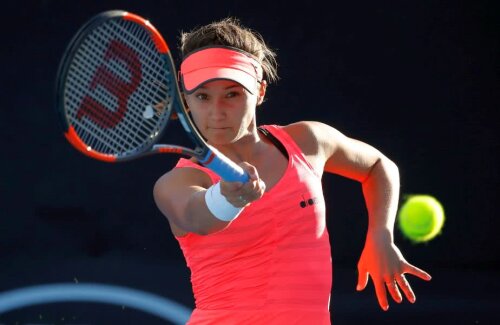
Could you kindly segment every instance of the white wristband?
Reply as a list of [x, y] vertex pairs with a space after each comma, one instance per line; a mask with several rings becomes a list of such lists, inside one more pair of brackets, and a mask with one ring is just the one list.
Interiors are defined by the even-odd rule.
[[245, 208], [239, 208], [235, 207], [230, 203], [226, 199], [220, 192], [220, 182], [208, 188], [205, 194], [205, 201], [210, 212], [218, 219], [222, 221], [228, 222], [236, 219], [241, 212]]

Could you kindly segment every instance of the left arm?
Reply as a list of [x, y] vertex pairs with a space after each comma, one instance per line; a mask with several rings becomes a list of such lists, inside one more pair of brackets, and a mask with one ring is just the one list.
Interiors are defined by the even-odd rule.
[[402, 296], [398, 288], [402, 289], [409, 302], [415, 302], [415, 296], [404, 274], [409, 273], [425, 280], [430, 280], [430, 275], [407, 262], [394, 242], [393, 233], [399, 198], [399, 172], [397, 166], [389, 159], [379, 151], [366, 143], [347, 137], [330, 126], [317, 122], [301, 122], [289, 126], [287, 130], [295, 139], [315, 168], [323, 167], [324, 171], [340, 175], [357, 181], [361, 183], [368, 214], [369, 224], [364, 248], [358, 263], [358, 279], [357, 290], [362, 290], [366, 287], [369, 275], [372, 279], [381, 309], [388, 310], [387, 290], [396, 302], [402, 302]]
[[357, 291], [362, 290], [366, 287], [369, 275], [372, 279], [379, 303], [383, 310], [387, 310], [389, 306], [387, 296], [387, 291], [396, 302], [402, 302], [402, 296], [399, 289], [401, 289], [406, 297], [411, 303], [415, 302], [415, 296], [405, 276], [406, 272], [425, 280], [431, 280], [431, 275], [407, 262], [394, 242], [393, 231], [398, 206], [399, 190], [399, 174], [397, 166], [386, 157], [382, 156], [372, 168], [368, 176], [362, 183], [363, 192], [368, 212], [369, 222], [365, 245], [358, 264], [358, 278]]

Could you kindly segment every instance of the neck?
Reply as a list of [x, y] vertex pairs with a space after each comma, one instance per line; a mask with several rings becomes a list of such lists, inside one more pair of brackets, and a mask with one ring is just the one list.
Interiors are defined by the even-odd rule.
[[244, 162], [251, 162], [257, 158], [264, 150], [266, 146], [265, 142], [261, 140], [259, 132], [254, 125], [247, 133], [234, 142], [229, 144], [217, 146], [218, 150], [232, 160], [237, 163]]

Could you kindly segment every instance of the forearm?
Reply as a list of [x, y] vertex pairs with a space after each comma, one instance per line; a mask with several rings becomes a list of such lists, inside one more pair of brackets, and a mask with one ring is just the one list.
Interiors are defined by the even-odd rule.
[[192, 194], [186, 206], [184, 214], [183, 221], [181, 228], [189, 232], [193, 232], [202, 235], [206, 235], [226, 228], [231, 222], [226, 222], [216, 218], [210, 211], [207, 206], [205, 199], [206, 190], [202, 190]]
[[400, 185], [399, 178], [399, 172], [397, 166], [391, 161], [385, 157], [381, 157], [373, 167], [369, 175], [362, 183], [362, 189], [368, 213], [369, 221], [368, 232], [381, 231], [388, 233], [392, 241], [393, 229], [397, 211], [399, 196]]

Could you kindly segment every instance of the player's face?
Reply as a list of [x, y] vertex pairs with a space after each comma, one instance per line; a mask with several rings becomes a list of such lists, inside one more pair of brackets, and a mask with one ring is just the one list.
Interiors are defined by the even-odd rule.
[[219, 145], [234, 143], [246, 135], [251, 134], [253, 128], [255, 128], [255, 111], [258, 100], [258, 96], [249, 92], [242, 86], [234, 81], [224, 80], [216, 80], [205, 84], [193, 93], [185, 96], [186, 102], [189, 108], [194, 121], [200, 131], [210, 144]]

